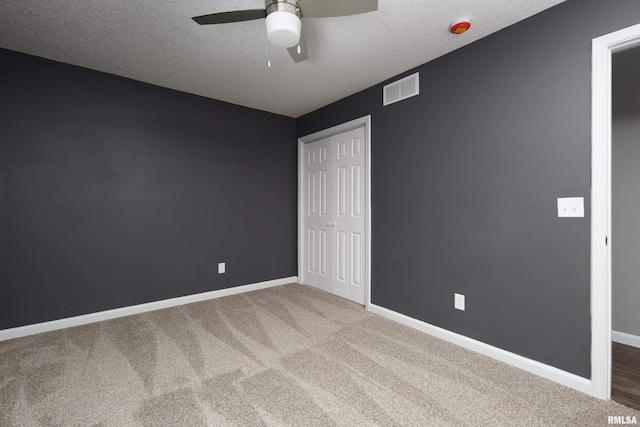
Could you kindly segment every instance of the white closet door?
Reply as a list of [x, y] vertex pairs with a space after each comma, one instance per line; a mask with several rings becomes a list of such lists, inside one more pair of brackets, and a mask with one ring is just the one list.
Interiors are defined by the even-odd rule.
[[305, 186], [304, 193], [305, 248], [305, 272], [304, 277], [307, 284], [317, 287], [328, 292], [332, 292], [330, 275], [332, 258], [329, 253], [332, 247], [329, 216], [331, 211], [329, 204], [331, 200], [328, 193], [331, 178], [328, 167], [330, 158], [331, 138], [327, 138], [304, 145]]
[[365, 267], [365, 155], [364, 127], [332, 136], [331, 146], [333, 158], [330, 165], [334, 175], [333, 197], [331, 221], [332, 226], [334, 269], [333, 267], [332, 293], [362, 304], [365, 304], [365, 289], [364, 285]]
[[364, 128], [359, 128], [307, 144], [303, 148], [304, 207], [304, 270], [303, 278], [306, 283], [361, 304], [365, 304], [365, 264], [366, 256], [365, 245], [366, 241], [365, 228], [365, 137]]

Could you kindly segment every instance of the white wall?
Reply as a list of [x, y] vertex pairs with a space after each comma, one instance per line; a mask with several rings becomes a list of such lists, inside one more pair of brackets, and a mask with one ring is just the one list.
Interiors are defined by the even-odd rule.
[[612, 197], [612, 330], [640, 337], [640, 77], [640, 47], [632, 50], [615, 54], [613, 60], [613, 112]]

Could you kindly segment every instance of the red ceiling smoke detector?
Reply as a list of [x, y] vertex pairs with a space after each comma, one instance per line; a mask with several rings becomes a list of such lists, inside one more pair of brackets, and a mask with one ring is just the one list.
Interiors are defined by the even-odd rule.
[[465, 18], [466, 19], [459, 19], [455, 21], [455, 22], [451, 24], [449, 29], [451, 33], [456, 34], [461, 34], [465, 32], [471, 27], [471, 23], [469, 19]]

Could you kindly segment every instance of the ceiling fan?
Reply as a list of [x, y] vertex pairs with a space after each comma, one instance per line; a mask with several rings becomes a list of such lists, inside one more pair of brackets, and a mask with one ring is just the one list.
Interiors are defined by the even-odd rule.
[[346, 16], [374, 11], [378, 9], [378, 0], [265, 0], [265, 9], [255, 9], [224, 12], [194, 17], [192, 19], [200, 25], [219, 24], [245, 21], [266, 18], [267, 35], [270, 42], [276, 46], [286, 48], [295, 63], [308, 59], [308, 55], [304, 39], [301, 35], [301, 18], [316, 18]]

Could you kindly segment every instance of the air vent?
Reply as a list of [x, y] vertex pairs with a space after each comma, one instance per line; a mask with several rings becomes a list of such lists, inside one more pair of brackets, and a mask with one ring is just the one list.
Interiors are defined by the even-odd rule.
[[409, 76], [384, 86], [383, 91], [383, 106], [391, 104], [405, 99], [419, 94], [419, 73], [416, 73]]

